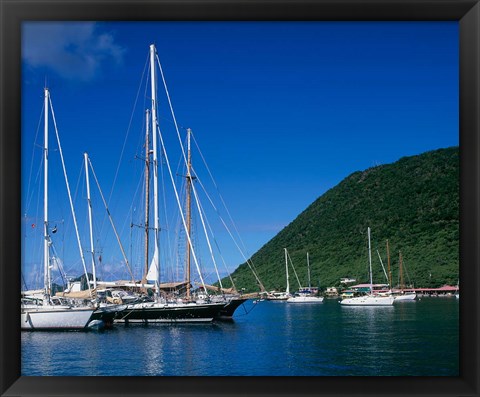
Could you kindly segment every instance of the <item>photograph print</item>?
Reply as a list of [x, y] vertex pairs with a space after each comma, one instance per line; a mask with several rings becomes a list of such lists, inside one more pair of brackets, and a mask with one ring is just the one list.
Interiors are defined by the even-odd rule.
[[21, 23], [21, 376], [176, 376], [459, 377], [459, 307], [460, 303], [459, 228], [459, 25], [458, 21], [360, 22], [165, 21], [151, 22], [29, 21]]

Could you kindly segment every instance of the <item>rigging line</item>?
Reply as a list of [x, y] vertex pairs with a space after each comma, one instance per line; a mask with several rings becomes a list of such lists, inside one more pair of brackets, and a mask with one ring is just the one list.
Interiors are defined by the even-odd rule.
[[[30, 169], [28, 181], [27, 185], [28, 187], [27, 193], [27, 197], [30, 197], [31, 180], [33, 172], [33, 167], [36, 143], [38, 136], [43, 117], [44, 107], [43, 105], [42, 108], [39, 119], [35, 136], [34, 140], [34, 144], [32, 147], [32, 151]], [[30, 200], [27, 200], [25, 211], [25, 213], [27, 213], [30, 206], [31, 201], [33, 198], [33, 191]], [[41, 173], [41, 167], [38, 172], [36, 180], [38, 180], [38, 177]], [[43, 156], [41, 156], [42, 160], [41, 161], [41, 166], [43, 163]]]
[[[209, 221], [207, 217], [205, 216], [206, 223], [216, 247], [221, 260], [222, 260], [223, 266], [225, 269], [232, 284], [232, 287], [236, 289], [236, 286], [231, 275], [231, 273], [226, 263], [219, 245]], [[222, 282], [219, 274], [217, 268], [217, 274], [221, 288], [223, 288]], [[207, 214], [205, 210], [202, 205], [202, 210], [204, 214]], [[206, 193], [202, 186], [201, 186], [204, 191], [205, 195]], [[215, 263], [215, 267], [216, 267], [216, 263], [214, 262]]]
[[[154, 126], [155, 129], [153, 133], [158, 132], [158, 133], [165, 158], [166, 163], [175, 195], [177, 203], [182, 220], [185, 230], [188, 230], [187, 227], [185, 218], [182, 210], [181, 205], [179, 198], [178, 193], [174, 180], [165, 146], [162, 135], [158, 126]], [[192, 248], [192, 255], [200, 278], [206, 294], [208, 295], [202, 275], [200, 270], [199, 263], [196, 256], [195, 252]], [[187, 232], [186, 236], [189, 242], [190, 246], [192, 246], [192, 242]]]
[[[166, 191], [166, 184], [164, 172], [164, 165], [162, 161], [160, 161], [160, 170], [162, 194], [165, 225], [167, 231], [169, 230], [170, 224], [168, 218], [167, 204]], [[168, 252], [170, 256], [172, 253], [172, 244], [169, 231], [166, 234], [167, 253]], [[164, 258], [166, 263], [171, 262], [172, 264], [171, 257], [169, 262], [164, 248], [163, 252]]]
[[177, 121], [174, 111], [166, 81], [161, 64], [159, 58], [157, 51], [156, 53], [156, 58], [157, 62], [161, 76], [170, 110], [173, 120], [179, 143], [181, 150], [181, 156], [183, 157], [184, 163], [184, 164], [188, 164], [188, 163], [185, 150], [182, 139], [179, 131], [179, 127]]
[[173, 108], [170, 96], [164, 75], [162, 66], [161, 65], [159, 58], [158, 53], [156, 53], [156, 58], [159, 68], [163, 83], [166, 95], [170, 110], [173, 120], [177, 134], [177, 135], [181, 149], [181, 151], [185, 164], [188, 164], [186, 154], [182, 140], [180, 134], [178, 125], [175, 114]]
[[[172, 254], [175, 259], [175, 266], [176, 280], [180, 279], [180, 268], [182, 268], [182, 275], [186, 275], [186, 270], [184, 266], [181, 266], [180, 253], [180, 249], [183, 248], [183, 253], [186, 249], [180, 245], [182, 245], [183, 227], [180, 217], [176, 210], [172, 218], [171, 223], [175, 225], [175, 234], [176, 238], [175, 241], [175, 245], [172, 249]], [[187, 195], [185, 193], [186, 187], [184, 183], [182, 185], [180, 194], [184, 202], [183, 198]]]
[[[157, 53], [155, 51], [156, 58], [159, 68], [165, 90], [171, 113], [174, 121], [175, 127], [177, 134], [185, 163], [187, 165], [187, 161], [185, 152], [181, 137], [180, 136], [178, 125], [172, 105], [169, 92], [166, 83], [162, 67]], [[174, 180], [171, 170], [162, 135], [158, 126], [154, 126], [154, 131], [158, 131], [166, 160], [172, 183], [175, 193], [180, 212], [185, 229], [187, 230], [186, 224], [179, 200], [178, 194]], [[203, 286], [206, 294], [208, 295], [199, 266], [196, 255], [191, 242], [190, 236], [186, 233], [189, 243], [192, 248], [192, 255]]]
[[103, 202], [111, 224], [118, 242], [121, 251], [126, 265], [132, 278], [132, 282], [136, 285], [135, 279], [130, 267], [127, 257], [114, 224], [109, 210], [99, 183], [90, 158], [88, 158], [88, 162], [92, 171], [93, 175]]
[[67, 276], [65, 272], [62, 264], [59, 258], [58, 253], [52, 241], [51, 246], [51, 248], [53, 252], [55, 260], [56, 263], [60, 274], [62, 279], [64, 282], [65, 284], [67, 281]]
[[[387, 273], [384, 266], [383, 262], [380, 255], [379, 250], [377, 250], [377, 252], [381, 265], [387, 281], [387, 284], [389, 284]], [[390, 287], [391, 289], [391, 286]]]
[[[41, 205], [42, 199], [42, 192], [39, 187], [36, 191], [36, 198], [35, 203], [36, 201], [35, 212], [33, 219], [32, 228], [35, 228], [37, 223], [39, 223], [40, 216], [39, 213]], [[38, 239], [34, 239], [32, 245], [32, 249], [28, 252], [38, 252], [43, 247], [42, 242]], [[41, 156], [41, 160], [36, 179], [35, 184], [36, 185], [42, 174], [43, 164], [43, 156]], [[32, 189], [31, 195], [28, 203], [27, 208], [29, 208], [35, 196], [35, 189]], [[25, 213], [25, 237], [27, 237], [27, 219], [27, 215], [28, 209], [27, 209]], [[30, 220], [33, 217], [28, 217]], [[25, 240], [25, 247], [27, 243]]]
[[[181, 149], [182, 154], [185, 162], [185, 164], [187, 164], [187, 160], [185, 150], [180, 136], [179, 129], [175, 114], [173, 108], [170, 96], [161, 64], [159, 58], [158, 53], [156, 53], [156, 58], [159, 68], [162, 79], [164, 85], [165, 91], [169, 105], [172, 116], [177, 134], [177, 135]], [[259, 279], [258, 278], [255, 273], [254, 273], [260, 285], [263, 286]], [[252, 269], [250, 265], [247, 259], [247, 263], [251, 269]], [[182, 220], [183, 218], [183, 213], [182, 215]], [[195, 255], [193, 255], [194, 257], [195, 259]], [[189, 236], [188, 237], [190, 240]]]
[[[73, 196], [73, 201], [77, 203], [77, 199], [79, 190], [79, 186], [80, 186], [83, 174], [83, 164], [82, 164], [78, 173], [76, 174], [78, 175], [77, 182]], [[63, 208], [62, 210], [62, 216], [63, 214]]]
[[[187, 161], [186, 154], [182, 140], [180, 136], [179, 129], [175, 114], [173, 108], [170, 96], [164, 75], [162, 66], [161, 65], [159, 58], [158, 53], [156, 53], [156, 58], [159, 68], [162, 79], [164, 85], [165, 91], [169, 105], [172, 116], [177, 134], [177, 135], [181, 149], [181, 151], [186, 165]], [[254, 274], [256, 277], [261, 286], [262, 284], [258, 278], [254, 272]], [[246, 259], [248, 265], [252, 269], [250, 265]], [[239, 246], [236, 243], [237, 247]], [[183, 215], [182, 213], [182, 217], [183, 219]], [[194, 257], [195, 259], [195, 254]]]
[[[194, 135], [192, 132], [193, 139], [202, 160], [205, 166], [214, 186], [225, 209], [228, 215], [230, 220], [234, 227], [237, 233], [240, 240], [241, 240], [241, 236], [236, 227], [232, 216], [225, 202], [217, 184], [210, 169], [202, 152], [197, 141], [196, 140]], [[243, 241], [242, 244], [243, 246]]]
[[219, 245], [216, 239], [212, 228], [208, 220], [208, 218], [206, 218], [206, 222], [213, 239], [214, 242], [225, 269], [231, 282], [233, 288], [236, 289], [236, 286], [231, 275], [231, 273], [227, 266], [227, 265], [223, 256]]
[[[69, 184], [67, 176], [63, 153], [61, 145], [54, 112], [52, 102], [50, 96], [48, 96], [49, 103], [55, 130], [58, 145], [61, 159], [62, 166], [65, 178], [66, 185], [69, 199], [72, 215], [74, 221], [77, 240], [78, 246], [80, 253], [82, 264], [84, 269], [85, 275], [88, 278], [87, 270], [79, 235], [77, 222], [73, 205]], [[88, 285], [88, 289], [91, 297], [93, 297], [90, 285]]]
[[[133, 215], [136, 214], [137, 210], [135, 203], [139, 194], [138, 192], [141, 191], [143, 194], [143, 190], [144, 189], [140, 190], [144, 183], [144, 178], [143, 176], [145, 171], [144, 168], [146, 167], [142, 167], [140, 178], [138, 180], [137, 185], [135, 190], [129, 207], [127, 213], [123, 221], [120, 234], [124, 235], [126, 227], [129, 227], [130, 231], [130, 245], [133, 246], [133, 241], [131, 232], [133, 220]], [[134, 256], [131, 252], [130, 259], [130, 263], [133, 264], [133, 258]], [[144, 200], [144, 196], [141, 197], [141, 202], [145, 201]], [[135, 250], [135, 256], [138, 257], [136, 253], [136, 247]], [[130, 214], [131, 218], [128, 217], [128, 214]], [[138, 224], [142, 223], [139, 220]], [[135, 274], [134, 270], [131, 271]], [[132, 264], [132, 270], [133, 266]]]
[[[242, 246], [244, 251], [251, 257], [248, 252], [241, 236], [230, 212], [225, 202], [217, 184], [210, 170], [197, 141], [196, 142], [195, 136], [192, 131], [193, 139], [202, 160], [205, 166], [215, 188], [226, 212], [233, 227]], [[252, 267], [257, 271], [254, 264], [252, 260], [250, 259]]]
[[245, 313], [241, 314], [237, 314], [236, 317], [246, 316], [247, 315], [257, 307], [259, 303], [257, 302], [252, 305], [250, 309], [247, 310], [247, 309], [244, 304], [245, 303], [242, 303], [242, 307], [244, 308]]
[[[143, 190], [144, 189], [140, 190], [143, 186], [144, 182], [143, 180], [144, 170], [143, 170], [138, 181], [137, 186], [135, 191], [128, 212], [127, 210], [127, 214], [132, 212], [135, 208], [136, 211], [136, 206], [134, 209], [134, 201], [135, 203], [137, 196], [138, 198], [138, 192], [141, 191], [143, 195]], [[130, 220], [128, 218], [128, 214], [124, 219], [121, 230], [121, 234], [123, 235], [127, 226], [127, 223], [130, 224]], [[144, 196], [140, 197], [143, 201]]]
[[[34, 224], [35, 226], [38, 222], [39, 224], [40, 217], [39, 213], [42, 200], [42, 194], [41, 189], [37, 189], [36, 209], [35, 212], [34, 220]], [[44, 247], [43, 246], [42, 242], [37, 239], [32, 243], [33, 247], [32, 252], [36, 252], [40, 251], [40, 247]], [[38, 178], [39, 178], [41, 173], [41, 169], [43, 168], [43, 155], [42, 158], [42, 162], [41, 160], [42, 165], [40, 166]], [[33, 199], [33, 191], [32, 193], [32, 201]]]
[[194, 183], [191, 183], [192, 190], [194, 194], [195, 202], [196, 200], [197, 207], [204, 231], [207, 243], [211, 256], [214, 266], [219, 282], [221, 288], [224, 288], [223, 287], [215, 259], [210, 242], [206, 228], [203, 216], [203, 211], [195, 188]]
[[197, 175], [197, 180], [204, 192], [207, 198], [217, 213], [220, 220], [227, 231], [236, 247], [255, 277], [262, 291], [266, 289], [265, 288], [259, 278], [256, 271], [253, 266], [251, 259], [247, 259], [244, 253], [241, 248], [238, 244], [233, 235], [230, 229], [219, 212], [205, 188], [201, 181]]
[[404, 259], [402, 262], [403, 266], [403, 270], [404, 270], [408, 280], [409, 285], [412, 285], [407, 269], [405, 264]]
[[287, 255], [291, 266], [294, 271], [294, 273], [296, 277], [297, 281], [299, 285], [299, 288], [302, 288], [301, 284], [299, 280], [298, 276], [292, 261], [289, 253], [287, 249]]
[[[115, 174], [113, 181], [112, 186], [108, 200], [110, 202], [114, 192], [121, 164], [126, 146], [127, 141], [133, 120], [133, 118], [137, 104], [140, 92], [144, 78], [146, 69], [148, 62], [148, 56], [146, 61], [140, 82], [138, 88], [137, 93], [132, 110], [128, 126], [123, 144], [120, 156]], [[103, 223], [105, 221], [105, 217], [102, 223], [101, 231], [103, 229]]]

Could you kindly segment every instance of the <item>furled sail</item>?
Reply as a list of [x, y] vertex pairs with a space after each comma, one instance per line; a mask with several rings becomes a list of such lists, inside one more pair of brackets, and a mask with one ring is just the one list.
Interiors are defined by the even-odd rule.
[[146, 278], [149, 282], [157, 282], [159, 278], [159, 259], [158, 248], [155, 247], [154, 255], [153, 256]]

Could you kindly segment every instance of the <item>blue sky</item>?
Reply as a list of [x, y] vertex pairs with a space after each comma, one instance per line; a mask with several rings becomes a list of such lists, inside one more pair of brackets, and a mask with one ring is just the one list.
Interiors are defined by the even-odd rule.
[[[454, 22], [253, 22], [57, 22], [53, 23], [27, 22], [22, 29], [22, 206], [24, 213], [24, 274], [31, 285], [42, 259], [38, 241], [42, 214], [38, 209], [40, 179], [36, 178], [40, 165], [43, 128], [42, 123], [43, 87], [49, 87], [81, 228], [82, 244], [88, 248], [85, 195], [82, 179], [83, 152], [88, 151], [127, 252], [133, 252], [131, 227], [133, 202], [142, 170], [142, 162], [134, 157], [142, 154], [144, 110], [148, 105], [149, 95], [141, 85], [150, 44], [155, 42], [177, 119], [181, 126], [191, 128], [245, 244], [247, 256], [251, 256], [317, 198], [353, 172], [438, 148], [458, 145], [458, 24]], [[58, 243], [59, 254], [69, 275], [78, 275], [81, 269], [65, 196], [52, 190], [52, 217], [62, 230]], [[97, 196], [94, 211], [98, 220], [95, 229], [106, 278], [114, 275], [121, 256]], [[164, 97], [159, 94], [160, 126], [172, 151], [169, 155], [175, 169], [180, 153], [175, 147], [176, 137]], [[222, 250], [230, 271], [244, 261], [233, 246]], [[52, 153], [52, 186], [57, 181]], [[218, 239], [223, 240], [226, 232], [219, 232]]]

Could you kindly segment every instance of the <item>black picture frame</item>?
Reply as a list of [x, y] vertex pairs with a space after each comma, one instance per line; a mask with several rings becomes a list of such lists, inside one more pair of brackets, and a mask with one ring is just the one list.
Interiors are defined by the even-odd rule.
[[[474, 0], [296, 0], [223, 0], [140, 0], [99, 1], [93, 0], [70, 1], [46, 0], [0, 0], [1, 56], [0, 213], [0, 390], [2, 396], [118, 395], [205, 396], [327, 395], [336, 396], [343, 395], [479, 396], [479, 346], [478, 341], [479, 285], [479, 145], [480, 103], [479, 99], [480, 63], [480, 5]], [[20, 28], [22, 21], [30, 20], [234, 20], [314, 20], [343, 21], [361, 20], [378, 21], [421, 21], [452, 20], [459, 21], [460, 55], [460, 230], [460, 282], [463, 290], [460, 305], [460, 377], [383, 377], [379, 378], [359, 377], [240, 377], [155, 377], [20, 377], [20, 317], [16, 297], [20, 291], [21, 214], [20, 207], [20, 165], [21, 45]]]

